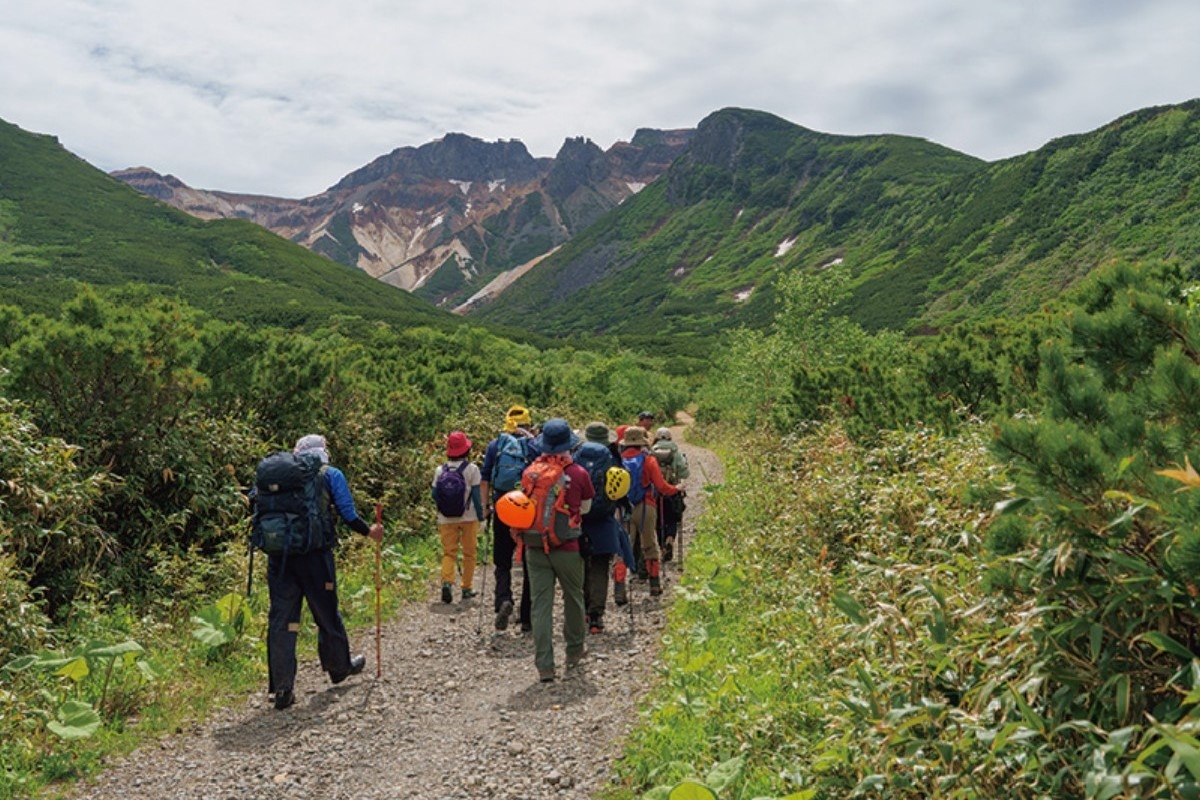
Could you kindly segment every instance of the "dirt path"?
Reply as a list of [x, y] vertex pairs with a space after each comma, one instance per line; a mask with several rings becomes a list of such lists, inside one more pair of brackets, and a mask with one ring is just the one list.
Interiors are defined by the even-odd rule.
[[[532, 657], [532, 639], [514, 623], [506, 632], [493, 631], [490, 594], [495, 582], [489, 573], [483, 618], [474, 602], [443, 605], [431, 591], [428, 601], [407, 606], [383, 630], [383, 678], [373, 678], [373, 657], [365, 674], [332, 687], [315, 662], [300, 665], [295, 707], [277, 713], [261, 692], [194, 730], [143, 748], [75, 791], [76, 798], [355, 798], [413, 798], [417, 800], [472, 800], [476, 798], [590, 798], [610, 780], [610, 767], [652, 681], [666, 609], [679, 576], [677, 562], [665, 564], [666, 593], [651, 599], [644, 581], [631, 583], [633, 614], [609, 604], [606, 633], [589, 636], [589, 654], [580, 667], [551, 684], [538, 683]], [[721, 465], [711, 452], [679, 442], [691, 465], [683, 538], [686, 545], [704, 505], [703, 485], [722, 481]], [[355, 651], [374, 655], [373, 630], [358, 637]], [[556, 628], [561, 625], [561, 608], [555, 611]], [[562, 659], [561, 631], [555, 649]], [[677, 442], [685, 429], [675, 428]]]

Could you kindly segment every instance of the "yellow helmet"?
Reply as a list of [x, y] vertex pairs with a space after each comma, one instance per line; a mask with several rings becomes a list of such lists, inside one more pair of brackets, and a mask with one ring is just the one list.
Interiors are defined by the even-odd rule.
[[629, 472], [622, 467], [614, 466], [608, 469], [605, 475], [605, 493], [609, 499], [615, 501], [624, 498], [629, 492], [631, 485], [631, 477]]

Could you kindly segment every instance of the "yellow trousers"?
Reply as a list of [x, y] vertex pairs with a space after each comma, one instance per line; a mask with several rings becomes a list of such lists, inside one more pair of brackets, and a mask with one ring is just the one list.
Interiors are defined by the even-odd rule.
[[477, 541], [479, 521], [438, 524], [443, 551], [441, 569], [442, 582], [454, 584], [458, 552], [461, 545], [463, 558], [461, 589], [473, 589], [473, 581], [477, 557]]

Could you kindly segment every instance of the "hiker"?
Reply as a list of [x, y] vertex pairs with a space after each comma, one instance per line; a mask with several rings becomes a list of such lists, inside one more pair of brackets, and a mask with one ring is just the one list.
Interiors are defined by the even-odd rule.
[[616, 437], [602, 421], [588, 423], [584, 430], [584, 442], [573, 456], [574, 462], [587, 470], [596, 493], [589, 511], [582, 517], [582, 545], [584, 549], [584, 593], [590, 634], [601, 634], [604, 629], [604, 615], [608, 598], [609, 569], [614, 555], [621, 556], [621, 565], [633, 570], [635, 563], [628, 536], [617, 517], [624, 499], [618, 502], [609, 497], [606, 486], [608, 470], [620, 463], [609, 446], [616, 444]]
[[[671, 429], [665, 427], [661, 427], [656, 430], [651, 452], [658, 461], [665, 480], [669, 483], [678, 485], [690, 475], [687, 459], [673, 440]], [[659, 541], [663, 562], [673, 561], [674, 549], [679, 527], [685, 509], [684, 492], [660, 498], [659, 506], [661, 522], [659, 531], [660, 537]]]
[[347, 633], [338, 609], [333, 548], [336, 543], [334, 508], [348, 528], [381, 543], [384, 528], [379, 522], [369, 526], [358, 516], [345, 474], [330, 464], [326, 439], [317, 433], [300, 437], [293, 450], [294, 455], [310, 454], [320, 459], [323, 496], [319, 501], [320, 525], [324, 534], [324, 545], [307, 553], [273, 554], [268, 556], [267, 579], [270, 597], [268, 617], [268, 666], [270, 678], [269, 692], [274, 694], [274, 707], [280, 711], [294, 704], [294, 681], [297, 667], [296, 644], [301, 622], [302, 601], [306, 601], [318, 628], [317, 650], [321, 666], [333, 684], [342, 683], [348, 676], [361, 673], [366, 663], [364, 654], [351, 657]]
[[643, 428], [648, 434], [654, 426], [655, 416], [652, 412], [645, 410], [638, 413], [637, 425]]
[[[519, 486], [521, 473], [537, 454], [531, 429], [531, 416], [528, 408], [515, 404], [507, 412], [502, 432], [487, 445], [483, 461], [481, 491], [484, 512], [483, 518], [489, 520], [492, 527], [495, 582], [494, 609], [496, 630], [506, 630], [514, 608], [514, 594], [512, 588], [512, 570], [516, 544], [509, 526], [493, 513], [495, 501], [505, 493]], [[522, 562], [523, 583], [518, 616], [522, 632], [531, 631], [529, 581], [526, 567]]]
[[570, 452], [580, 441], [564, 419], [553, 418], [546, 421], [535, 444], [540, 454], [522, 474], [522, 490], [536, 505], [536, 527], [520, 532], [520, 555], [528, 570], [536, 669], [541, 682], [552, 682], [555, 678], [555, 657], [553, 647], [553, 612], [556, 580], [563, 596], [563, 631], [566, 647], [566, 669], [574, 668], [585, 655], [586, 622], [583, 590], [584, 564], [581, 552], [582, 515], [590, 510], [595, 491], [587, 471], [573, 461]]
[[441, 577], [441, 601], [447, 605], [453, 598], [453, 587], [459, 550], [463, 551], [461, 597], [465, 601], [476, 596], [473, 586], [477, 555], [477, 541], [479, 522], [483, 517], [480, 468], [466, 459], [473, 444], [462, 431], [453, 431], [447, 437], [446, 454], [447, 462], [439, 466], [435, 472], [432, 487], [437, 513], [437, 523], [442, 546]]
[[660, 554], [656, 532], [657, 511], [656, 496], [670, 497], [681, 492], [683, 488], [669, 483], [664, 479], [657, 460], [648, 453], [649, 440], [645, 429], [639, 426], [630, 426], [620, 444], [622, 448], [622, 464], [631, 474], [631, 487], [629, 493], [629, 500], [632, 507], [629, 518], [631, 536], [640, 546], [650, 584], [650, 595], [662, 595], [660, 574]]

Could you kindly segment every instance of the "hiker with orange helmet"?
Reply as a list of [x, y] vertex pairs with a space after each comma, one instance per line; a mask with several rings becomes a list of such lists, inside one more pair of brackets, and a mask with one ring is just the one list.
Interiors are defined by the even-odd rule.
[[566, 669], [573, 669], [586, 654], [585, 639], [587, 634], [583, 588], [584, 564], [581, 550], [582, 516], [590, 510], [595, 491], [588, 471], [572, 460], [571, 451], [580, 441], [564, 419], [554, 418], [547, 421], [535, 443], [540, 455], [526, 469], [522, 476], [522, 490], [536, 505], [535, 523], [532, 527], [518, 532], [522, 560], [528, 567], [536, 669], [541, 682], [552, 682], [555, 678], [555, 656], [553, 646], [553, 612], [556, 582], [561, 588], [563, 599], [563, 632], [566, 648]]

